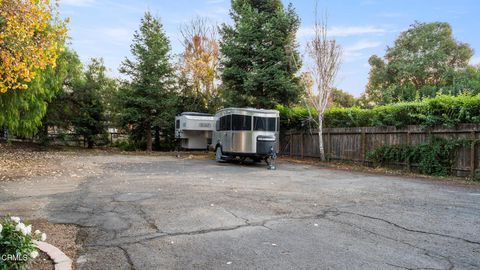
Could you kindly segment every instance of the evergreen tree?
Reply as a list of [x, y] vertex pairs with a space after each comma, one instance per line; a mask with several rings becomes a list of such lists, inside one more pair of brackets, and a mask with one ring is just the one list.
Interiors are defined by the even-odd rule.
[[85, 73], [85, 82], [74, 89], [71, 95], [71, 99], [74, 105], [74, 109], [72, 121], [76, 133], [83, 136], [87, 143], [88, 148], [92, 148], [98, 135], [105, 133], [104, 112], [104, 107], [101, 101], [101, 94], [105, 86], [108, 79], [105, 74], [106, 69], [101, 59], [92, 59]]
[[131, 46], [131, 52], [134, 58], [133, 60], [127, 59], [123, 62], [120, 72], [130, 77], [130, 82], [126, 83], [119, 95], [119, 99], [122, 107], [121, 118], [123, 123], [133, 135], [138, 135], [133, 137], [136, 141], [145, 140], [147, 152], [152, 150], [152, 130], [166, 128], [173, 124], [173, 119], [175, 115], [175, 97], [172, 90], [173, 80], [173, 71], [169, 61], [170, 43], [163, 30], [162, 23], [148, 12], [142, 17], [140, 29], [135, 32], [133, 42]]
[[272, 108], [279, 104], [289, 105], [297, 101], [302, 92], [298, 77], [296, 76], [300, 63], [295, 40], [295, 35], [300, 23], [297, 15], [290, 4], [286, 10], [280, 0], [267, 0], [263, 1], [247, 0], [232, 0], [231, 16], [234, 22], [233, 27], [225, 24], [221, 27], [221, 37], [220, 50], [223, 56], [223, 67], [222, 80], [227, 102], [234, 106], [249, 106], [261, 108]]

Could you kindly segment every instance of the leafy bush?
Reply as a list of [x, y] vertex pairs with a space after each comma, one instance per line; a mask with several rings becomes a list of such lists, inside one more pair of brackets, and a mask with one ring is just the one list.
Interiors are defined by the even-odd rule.
[[37, 247], [33, 244], [32, 240], [46, 241], [46, 235], [37, 230], [32, 235], [32, 226], [21, 222], [20, 218], [16, 217], [5, 217], [0, 224], [0, 270], [13, 269], [26, 269], [32, 260], [38, 256]]
[[95, 145], [98, 146], [102, 147], [103, 146], [107, 146], [111, 144], [110, 139], [110, 134], [106, 132], [103, 132], [95, 137]]
[[448, 140], [437, 137], [431, 137], [428, 143], [416, 145], [384, 145], [367, 154], [367, 159], [371, 161], [378, 166], [382, 166], [393, 163], [408, 162], [412, 164], [418, 164], [420, 173], [431, 175], [444, 176], [451, 174], [451, 170], [455, 160], [458, 149], [462, 146], [472, 141], [467, 140]]
[[112, 145], [114, 147], [116, 147], [123, 151], [135, 151], [137, 148], [135, 144], [129, 140], [123, 140], [119, 141], [115, 141]]
[[324, 118], [325, 127], [358, 127], [369, 126], [371, 119], [373, 116], [373, 112], [372, 110], [357, 108], [359, 107], [353, 107], [351, 108], [332, 108], [326, 111]]
[[[443, 125], [449, 127], [453, 127], [461, 123], [472, 123], [476, 124], [480, 123], [480, 95], [472, 96], [465, 95], [457, 96], [440, 95], [436, 97], [422, 100], [424, 101], [396, 103], [382, 106], [378, 106], [371, 109], [364, 109], [356, 107], [348, 108], [331, 108], [326, 111], [324, 117], [324, 123], [326, 128], [349, 127], [389, 126], [402, 127], [409, 125], [434, 126]], [[280, 111], [281, 119], [281, 130], [304, 130], [310, 128], [316, 128], [316, 121], [317, 116], [315, 110], [302, 107], [287, 108], [283, 106], [276, 107]]]
[[300, 106], [289, 108], [279, 104], [276, 108], [280, 113], [281, 129], [286, 130], [307, 130], [310, 128], [316, 128], [317, 115], [315, 109], [306, 107], [300, 107]]

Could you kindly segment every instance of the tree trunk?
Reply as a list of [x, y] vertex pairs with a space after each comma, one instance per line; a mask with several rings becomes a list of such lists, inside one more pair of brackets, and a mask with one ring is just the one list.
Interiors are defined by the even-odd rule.
[[152, 152], [152, 137], [151, 126], [150, 122], [147, 122], [145, 129], [146, 133], [146, 143], [147, 143], [146, 147], [146, 151], [150, 152], [151, 150]]
[[[43, 124], [42, 128], [39, 134], [40, 136], [40, 140], [42, 145], [44, 146], [48, 146], [50, 144], [50, 140], [48, 136], [48, 125], [44, 123]], [[1, 138], [1, 133], [2, 131], [0, 129], [0, 136]]]
[[161, 150], [160, 149], [160, 128], [157, 126], [155, 126], [154, 129], [155, 133], [154, 140], [154, 147], [155, 145], [154, 149], [157, 151]]
[[319, 152], [321, 162], [326, 160], [324, 148], [323, 137], [323, 116], [320, 115], [322, 114], [319, 114], [318, 119], [319, 125], [318, 129], [319, 143]]
[[90, 136], [87, 138], [87, 145], [88, 149], [93, 149], [94, 143], [93, 137], [92, 139]]

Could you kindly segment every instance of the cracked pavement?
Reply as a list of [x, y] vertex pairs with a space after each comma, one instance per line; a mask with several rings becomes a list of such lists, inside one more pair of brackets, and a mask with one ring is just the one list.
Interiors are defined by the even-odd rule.
[[[77, 269], [480, 269], [480, 188], [449, 185], [413, 179], [327, 169], [313, 166], [280, 162], [278, 171], [268, 171], [263, 165], [219, 164], [209, 160], [180, 159], [163, 156], [87, 155], [78, 162], [97, 168], [95, 173], [75, 173], [75, 177], [66, 176], [57, 180], [44, 175], [21, 181], [0, 184], [0, 213], [13, 213], [30, 218], [47, 218], [50, 222], [80, 225], [83, 248], [76, 262]], [[66, 159], [63, 166], [69, 165]]]

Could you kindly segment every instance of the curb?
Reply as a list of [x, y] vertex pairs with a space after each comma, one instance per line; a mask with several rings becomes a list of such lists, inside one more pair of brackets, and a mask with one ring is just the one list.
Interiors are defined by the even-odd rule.
[[54, 262], [54, 266], [55, 270], [71, 270], [72, 268], [72, 260], [61, 251], [61, 250], [54, 246], [45, 242], [44, 242], [33, 240], [33, 242], [39, 249], [47, 254]]

